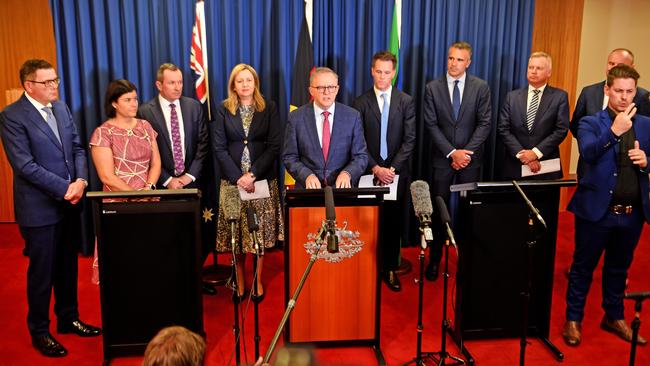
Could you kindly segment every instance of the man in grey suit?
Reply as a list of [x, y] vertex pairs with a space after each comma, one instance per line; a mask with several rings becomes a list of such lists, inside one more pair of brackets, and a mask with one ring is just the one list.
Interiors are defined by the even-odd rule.
[[[584, 87], [581, 92], [571, 119], [570, 128], [573, 136], [577, 138], [578, 123], [584, 116], [594, 115], [607, 107], [608, 99], [604, 91], [605, 85], [605, 79], [603, 81]], [[611, 51], [608, 56], [605, 77], [613, 67], [623, 64], [634, 67], [634, 54], [630, 50], [623, 48], [618, 48]], [[650, 116], [650, 96], [648, 90], [638, 87], [634, 102], [637, 108], [637, 113], [646, 116]], [[577, 176], [581, 176], [580, 171]]]
[[363, 120], [365, 138], [368, 148], [368, 164], [365, 174], [373, 174], [380, 185], [389, 185], [398, 174], [397, 201], [384, 201], [384, 213], [380, 227], [382, 239], [382, 262], [383, 278], [389, 289], [396, 291], [401, 291], [401, 284], [395, 272], [399, 266], [401, 242], [405, 242], [407, 238], [409, 199], [408, 189], [410, 181], [410, 159], [415, 143], [415, 109], [412, 97], [393, 87], [391, 83], [396, 71], [397, 58], [389, 51], [380, 51], [373, 56], [371, 72], [374, 82], [373, 87], [355, 99], [352, 106], [360, 112]]
[[[465, 42], [458, 42], [451, 45], [448, 51], [447, 73], [440, 78], [432, 81], [426, 85], [424, 103], [424, 123], [433, 140], [433, 173], [432, 194], [442, 196], [449, 205], [450, 185], [478, 181], [480, 177], [484, 143], [491, 131], [491, 100], [489, 87], [485, 81], [474, 76], [466, 74], [466, 70], [471, 64], [472, 46]], [[437, 222], [435, 239], [430, 251], [430, 259], [425, 275], [428, 280], [435, 280], [438, 276], [438, 267], [442, 252], [442, 246], [446, 234], [441, 221]]]
[[[160, 94], [141, 106], [138, 112], [139, 117], [149, 121], [157, 133], [157, 143], [159, 147], [162, 164], [161, 174], [157, 186], [171, 189], [194, 188], [204, 189], [202, 183], [203, 173], [207, 159], [209, 139], [207, 124], [202, 107], [198, 101], [182, 96], [183, 84], [183, 76], [181, 71], [175, 64], [165, 63], [158, 68], [156, 86]], [[214, 242], [204, 241], [202, 247], [202, 259], [206, 258], [214, 246]], [[203, 283], [202, 292], [212, 295], [216, 293], [216, 289], [208, 283]]]
[[335, 101], [338, 90], [338, 75], [328, 67], [315, 68], [311, 75], [309, 91], [315, 101], [299, 108], [289, 114], [285, 134], [283, 154], [283, 161], [287, 170], [295, 180], [297, 188], [318, 189], [327, 185], [339, 188], [349, 188], [357, 184], [359, 178], [366, 168], [368, 161], [367, 150], [360, 113], [355, 109]]
[[[529, 59], [527, 77], [529, 84], [526, 88], [515, 90], [508, 93], [501, 111], [498, 126], [498, 131], [506, 148], [506, 156], [502, 164], [502, 174], [504, 180], [522, 179], [522, 166], [527, 165], [533, 173], [539, 172], [542, 160], [559, 158], [559, 146], [568, 133], [569, 120], [568, 96], [565, 91], [548, 85], [552, 69], [552, 61], [550, 56], [543, 52], [533, 52]], [[561, 179], [563, 175], [561, 170], [540, 175], [528, 176], [533, 179]]]

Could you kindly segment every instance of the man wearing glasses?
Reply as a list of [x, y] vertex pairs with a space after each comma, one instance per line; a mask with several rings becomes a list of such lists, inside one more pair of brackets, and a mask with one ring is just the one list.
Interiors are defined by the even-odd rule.
[[47, 357], [59, 357], [67, 355], [67, 351], [49, 332], [49, 311], [50, 299], [53, 288], [55, 301], [54, 310], [57, 317], [57, 330], [58, 334], [73, 333], [83, 337], [97, 336], [101, 334], [101, 330], [80, 321], [77, 300], [77, 248], [80, 230], [80, 212], [78, 202], [82, 199], [87, 183], [87, 166], [85, 150], [78, 135], [68, 107], [58, 99], [59, 78], [52, 65], [45, 60], [27, 60], [20, 69], [20, 79], [25, 91], [23, 96], [0, 113], [0, 130], [6, 153], [14, 173], [14, 202], [16, 218], [22, 235], [29, 249], [29, 265], [27, 274], [28, 326], [34, 347]]
[[295, 179], [297, 188], [318, 189], [328, 185], [338, 188], [350, 188], [355, 185], [367, 166], [368, 158], [360, 113], [351, 107], [335, 102], [338, 89], [338, 75], [328, 67], [315, 68], [311, 75], [309, 91], [315, 101], [301, 107], [289, 114], [285, 134], [283, 160], [287, 170]]

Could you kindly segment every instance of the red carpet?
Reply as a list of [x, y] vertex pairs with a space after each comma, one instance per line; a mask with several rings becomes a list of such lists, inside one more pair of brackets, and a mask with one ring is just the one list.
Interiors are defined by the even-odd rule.
[[[50, 326], [54, 336], [68, 348], [69, 356], [55, 360], [43, 358], [32, 348], [26, 325], [25, 273], [28, 261], [21, 253], [23, 243], [15, 224], [0, 224], [0, 365], [100, 365], [103, 358], [101, 338], [85, 339], [70, 335], [56, 335], [54, 323]], [[600, 270], [596, 272], [586, 311], [586, 317], [583, 324], [583, 344], [576, 349], [565, 346], [560, 335], [564, 319], [564, 298], [567, 282], [564, 273], [570, 262], [573, 245], [573, 215], [564, 212], [560, 217], [550, 340], [565, 353], [564, 365], [628, 365], [629, 344], [598, 328], [602, 313], [600, 309]], [[415, 357], [417, 310], [417, 287], [414, 281], [418, 271], [402, 276], [403, 292], [395, 293], [383, 288], [382, 300], [381, 347], [388, 365], [399, 365]], [[232, 325], [233, 313], [229, 290], [219, 287], [217, 297], [204, 296], [205, 327], [207, 334], [207, 365], [234, 365]], [[261, 353], [265, 353], [285, 308], [282, 251], [267, 251], [264, 274], [267, 296], [261, 306]], [[519, 358], [519, 339], [474, 341], [466, 342], [478, 365], [517, 365]], [[423, 351], [437, 351], [440, 347], [440, 338], [442, 282], [426, 283], [425, 296]], [[91, 284], [91, 258], [79, 258], [79, 301], [82, 320], [95, 324], [100, 324], [99, 295], [98, 287]], [[318, 365], [373, 365], [377, 363], [371, 348], [326, 348], [316, 350]], [[650, 233], [645, 229], [630, 274], [630, 291], [650, 291]], [[526, 365], [556, 365], [553, 355], [539, 341], [533, 339], [527, 349]], [[248, 363], [254, 362], [253, 312], [252, 304], [248, 310], [244, 336], [246, 348], [241, 351]], [[638, 347], [636, 365], [650, 365], [650, 347]], [[646, 303], [641, 333], [650, 336], [650, 303]], [[140, 365], [141, 357], [114, 359], [113, 365]], [[403, 254], [417, 267], [417, 248], [407, 248]], [[626, 302], [626, 316], [630, 322], [633, 315], [632, 303]], [[456, 347], [450, 340], [450, 353], [458, 354]], [[224, 254], [219, 260], [225, 262], [229, 259]]]

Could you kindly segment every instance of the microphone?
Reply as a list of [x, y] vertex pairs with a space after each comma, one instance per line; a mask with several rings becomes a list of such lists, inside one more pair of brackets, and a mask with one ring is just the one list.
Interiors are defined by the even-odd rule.
[[635, 301], [644, 300], [650, 297], [650, 291], [647, 291], [643, 292], [639, 292], [625, 293], [624, 298], [626, 299], [637, 300]]
[[254, 208], [249, 205], [246, 210], [247, 216], [247, 221], [249, 233], [251, 233], [251, 235], [256, 253], [258, 257], [264, 255], [264, 249], [263, 245], [260, 245], [257, 237], [257, 233], [259, 229], [259, 222], [258, 217]]
[[325, 222], [327, 233], [327, 249], [329, 253], [336, 253], [339, 251], [338, 244], [338, 238], [335, 231], [336, 216], [334, 200], [333, 195], [333, 191], [331, 186], [326, 186], [324, 189], [324, 194], [326, 214], [326, 222]]
[[537, 220], [541, 224], [546, 230], [547, 226], [539, 211], [528, 198], [521, 188], [519, 184], [514, 180], [512, 182], [516, 189], [517, 189], [527, 205], [531, 213], [536, 216]]
[[440, 195], [435, 197], [436, 204], [440, 214], [440, 218], [446, 227], [447, 233], [451, 244], [456, 248], [457, 247], [454, 235], [452, 230], [450, 226], [450, 216], [446, 204], [444, 200]]
[[[411, 183], [410, 188], [415, 214], [420, 222], [420, 228], [424, 235], [425, 241], [433, 241], [433, 234], [430, 227], [431, 223], [431, 215], [433, 211], [429, 190], [429, 185], [425, 182], [421, 180], [418, 180]], [[425, 249], [425, 245], [423, 242], [423, 249]]]
[[224, 215], [227, 220], [231, 222], [238, 221], [240, 220], [241, 204], [241, 200], [238, 189], [234, 186], [225, 186], [221, 188], [222, 192], [220, 199], [220, 204], [223, 209]]

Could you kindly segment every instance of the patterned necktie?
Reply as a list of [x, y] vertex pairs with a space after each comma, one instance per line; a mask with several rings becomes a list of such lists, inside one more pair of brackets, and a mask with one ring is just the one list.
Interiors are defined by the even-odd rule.
[[171, 133], [173, 148], [174, 168], [176, 177], [180, 175], [185, 171], [184, 162], [182, 148], [180, 132], [180, 128], [175, 104], [170, 104], [171, 111], [170, 115]]
[[329, 149], [330, 141], [330, 129], [329, 118], [328, 118], [330, 114], [327, 110], [321, 113], [324, 117], [323, 121], [322, 142], [322, 147], [324, 160], [327, 161]]
[[461, 100], [460, 91], [458, 86], [459, 82], [459, 80], [455, 80], [454, 83], [453, 93], [452, 104], [454, 115], [454, 120], [457, 120], [458, 118], [459, 113], [461, 105]]
[[384, 161], [388, 157], [387, 144], [387, 130], [388, 124], [389, 106], [388, 97], [386, 93], [382, 93], [381, 97], [383, 100], [383, 105], [381, 113], [381, 122], [380, 145], [380, 156]]
[[49, 107], [45, 107], [41, 109], [46, 112], [47, 116], [46, 120], [48, 125], [53, 132], [59, 142], [60, 143], [61, 143], [61, 139], [59, 133], [55, 116], [54, 116], [51, 108]]
[[529, 131], [533, 130], [532, 129], [536, 114], [539, 104], [539, 96], [540, 90], [538, 89], [534, 89], [533, 92], [533, 96], [527, 112], [527, 119], [526, 123], [528, 130]]

